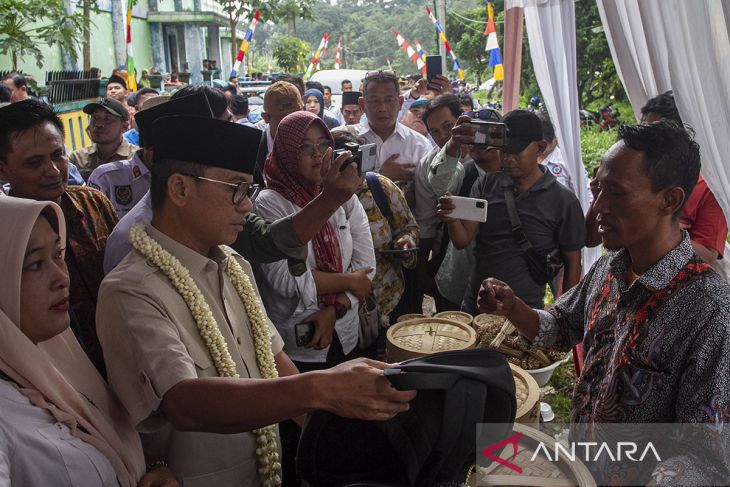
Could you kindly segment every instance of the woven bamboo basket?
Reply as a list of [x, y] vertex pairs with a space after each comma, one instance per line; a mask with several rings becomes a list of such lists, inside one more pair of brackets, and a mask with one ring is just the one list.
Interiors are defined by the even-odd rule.
[[471, 326], [458, 322], [444, 319], [431, 317], [414, 319], [396, 323], [387, 330], [386, 354], [390, 362], [398, 362], [439, 352], [474, 348], [476, 341], [476, 333]]
[[473, 323], [473, 316], [469, 313], [458, 311], [444, 311], [435, 314], [434, 317], [439, 318], [448, 319], [454, 321], [459, 321], [471, 326]]
[[481, 314], [474, 318], [474, 326], [477, 332], [477, 348], [484, 347], [494, 348], [504, 354], [510, 362], [528, 371], [536, 369], [542, 369], [565, 359], [565, 352], [555, 351], [539, 351], [527, 350], [521, 343], [515, 327], [504, 316]]
[[400, 322], [421, 318], [426, 318], [426, 315], [422, 314], [415, 313], [411, 313], [409, 314], [404, 314], [397, 318], [396, 322], [400, 323]]
[[517, 409], [515, 421], [524, 424], [539, 425], [540, 390], [536, 381], [531, 375], [521, 368], [510, 363], [516, 388]]
[[508, 445], [501, 453], [500, 457], [523, 469], [523, 473], [518, 473], [514, 470], [495, 462], [488, 467], [477, 469], [476, 486], [499, 486], [503, 487], [520, 486], [547, 487], [596, 487], [596, 482], [588, 469], [579, 461], [569, 461], [563, 456], [556, 462], [552, 462], [541, 453], [536, 457], [534, 461], [530, 461], [541, 441], [549, 451], [554, 451], [555, 440], [549, 436], [529, 426], [515, 423], [514, 432], [523, 434], [518, 445], [518, 452], [515, 458], [511, 458], [513, 451], [512, 447]]

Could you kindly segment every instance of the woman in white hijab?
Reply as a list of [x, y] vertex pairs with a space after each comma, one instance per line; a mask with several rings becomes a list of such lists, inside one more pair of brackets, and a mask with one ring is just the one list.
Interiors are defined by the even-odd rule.
[[56, 204], [4, 196], [0, 202], [0, 486], [100, 486], [145, 487], [178, 485], [166, 469], [157, 469], [144, 476], [144, 460], [139, 438], [125, 411], [110, 393], [105, 383], [81, 349], [69, 327], [68, 304], [69, 277], [64, 261], [66, 230], [62, 212]]

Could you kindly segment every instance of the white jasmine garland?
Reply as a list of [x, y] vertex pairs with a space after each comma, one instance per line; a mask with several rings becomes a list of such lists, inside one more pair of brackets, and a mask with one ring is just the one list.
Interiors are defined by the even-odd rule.
[[[189, 272], [177, 258], [162, 248], [147, 232], [144, 223], [139, 223], [130, 230], [129, 239], [135, 249], [165, 274], [181, 296], [190, 310], [209, 353], [220, 377], [240, 377], [222, 334], [202, 293], [190, 276]], [[247, 275], [232, 255], [232, 250], [222, 246], [221, 250], [228, 256], [226, 272], [240, 297], [247, 313], [254, 341], [256, 358], [261, 376], [266, 379], [278, 377], [268, 327], [262, 305]], [[275, 425], [270, 425], [253, 431], [257, 439], [258, 471], [262, 478], [265, 487], [273, 487], [281, 484], [280, 466]]]

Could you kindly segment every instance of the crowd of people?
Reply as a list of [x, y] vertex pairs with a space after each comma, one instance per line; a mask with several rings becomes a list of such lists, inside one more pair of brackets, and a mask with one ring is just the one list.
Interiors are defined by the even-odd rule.
[[[721, 422], [730, 420], [730, 285], [712, 269], [722, 257], [727, 229], [725, 216], [701, 175], [699, 149], [679, 117], [670, 92], [648, 102], [640, 124], [623, 127], [590, 183], [593, 200], [585, 215], [576, 195], [578, 177], [568, 170], [548, 116], [518, 109], [505, 114], [479, 105], [446, 78], [400, 80], [392, 71], [371, 71], [361, 80], [343, 80], [339, 106], [330, 87], [285, 74], [265, 91], [261, 120], [251, 116], [247, 98], [235, 87], [185, 86], [170, 96], [147, 87], [130, 94], [122, 77], [110, 77], [106, 96], [85, 105], [91, 146], [67, 153], [63, 125], [49, 104], [27, 96], [20, 74], [8, 75], [0, 86], [9, 103], [0, 107], [0, 216], [4, 291], [0, 297], [0, 485], [53, 485], [60, 476], [71, 485], [298, 485], [295, 456], [304, 415], [318, 409], [362, 420], [386, 420], [407, 409], [416, 393], [393, 389], [385, 377], [385, 332], [401, 314], [422, 312], [425, 294], [434, 297], [437, 309], [505, 315], [532, 347], [567, 350], [582, 343], [585, 361], [574, 391], [572, 422]], [[488, 201], [487, 222], [452, 218], [455, 195]], [[473, 120], [503, 124], [507, 136], [500, 146], [479, 145]], [[371, 344], [359, 337], [364, 304], [375, 302], [381, 335]], [[353, 157], [354, 146], [375, 145], [375, 170], [363, 175]], [[589, 270], [582, 266], [581, 249], [602, 244], [607, 251]], [[684, 465], [688, 479], [703, 481], [702, 470]], [[544, 301], [548, 286], [558, 299], [546, 309]]]

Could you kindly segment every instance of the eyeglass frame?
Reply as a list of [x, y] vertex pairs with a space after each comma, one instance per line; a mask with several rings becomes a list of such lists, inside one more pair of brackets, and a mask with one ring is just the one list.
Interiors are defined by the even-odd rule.
[[[259, 189], [259, 185], [254, 183], [243, 181], [239, 183], [234, 183], [222, 181], [197, 175], [190, 173], [179, 173], [192, 178], [225, 185], [234, 188], [231, 200], [234, 206], [238, 206], [240, 204], [247, 198], [253, 201]], [[236, 195], [241, 187], [246, 187], [246, 190], [242, 192], [243, 196], [236, 201]]]
[[[304, 142], [298, 146], [298, 148], [301, 154], [306, 156], [310, 156], [314, 154], [315, 148], [320, 154], [324, 154], [329, 148], [335, 147], [331, 140], [326, 140], [316, 144], [309, 142]], [[306, 151], [305, 153], [304, 146], [312, 146], [312, 152]], [[323, 144], [327, 144], [323, 151], [319, 147]]]

